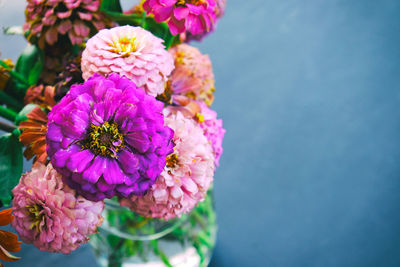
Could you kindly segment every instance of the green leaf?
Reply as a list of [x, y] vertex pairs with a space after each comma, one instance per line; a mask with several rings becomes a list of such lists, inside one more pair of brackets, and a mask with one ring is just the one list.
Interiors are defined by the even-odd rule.
[[118, 12], [122, 13], [122, 9], [119, 0], [102, 0], [100, 8], [101, 11], [107, 11]]
[[139, 26], [141, 25], [143, 17], [140, 15], [134, 14], [126, 15], [122, 13], [118, 12], [109, 11], [105, 11], [105, 12], [109, 17], [120, 25], [124, 25]]
[[35, 104], [28, 104], [18, 113], [15, 119], [15, 124], [18, 125], [22, 122], [28, 120], [28, 117], [26, 115], [34, 109], [34, 108], [38, 106]]
[[16, 64], [15, 71], [23, 76], [27, 82], [31, 85], [35, 84], [39, 78], [43, 68], [44, 60], [43, 52], [35, 45], [28, 45], [24, 50], [18, 59]]
[[141, 15], [136, 14], [132, 14], [128, 15], [122, 13], [110, 11], [104, 11], [108, 16], [120, 25], [140, 26], [154, 34], [156, 36], [164, 40], [165, 44], [165, 49], [169, 49], [172, 45], [180, 43], [179, 35], [172, 35], [167, 24], [163, 22], [159, 23], [154, 20], [154, 19], [150, 17], [146, 17], [145, 13]]
[[43, 69], [43, 65], [42, 61], [37, 61], [31, 70], [28, 77], [28, 83], [31, 85], [33, 85], [37, 83], [39, 79]]
[[23, 160], [22, 153], [22, 145], [19, 141], [17, 136], [13, 134], [7, 134], [0, 137], [0, 197], [1, 202], [6, 206], [10, 204], [11, 198], [11, 191], [18, 183], [22, 173]]

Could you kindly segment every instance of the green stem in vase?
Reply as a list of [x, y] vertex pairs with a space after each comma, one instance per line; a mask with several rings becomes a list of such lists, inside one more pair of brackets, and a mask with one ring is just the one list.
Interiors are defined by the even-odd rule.
[[153, 250], [155, 254], [159, 256], [165, 265], [169, 267], [173, 267], [169, 261], [168, 257], [165, 254], [159, 247], [158, 245], [158, 241], [155, 239], [150, 241], [153, 246]]
[[197, 210], [194, 210], [191, 215], [192, 215], [196, 222], [200, 224], [200, 225], [203, 229], [204, 230], [208, 229], [207, 228], [207, 223], [201, 215]]
[[112, 251], [110, 255], [109, 254], [108, 265], [110, 267], [121, 267], [122, 265], [122, 256], [120, 252], [122, 246], [124, 242], [124, 240], [123, 238], [119, 238], [118, 244], [114, 247], [114, 246], [111, 247]]

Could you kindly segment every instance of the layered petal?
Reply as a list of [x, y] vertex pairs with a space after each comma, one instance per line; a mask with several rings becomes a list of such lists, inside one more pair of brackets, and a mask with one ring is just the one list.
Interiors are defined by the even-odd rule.
[[143, 195], [154, 182], [164, 168], [166, 156], [171, 153], [173, 145], [171, 129], [165, 126], [162, 112], [163, 104], [136, 87], [130, 80], [114, 73], [105, 78], [96, 74], [82, 84], [73, 86], [64, 98], [55, 106], [49, 114], [48, 130], [46, 135], [48, 155], [55, 169], [62, 174], [64, 182], [86, 198], [95, 201], [118, 196]]
[[13, 213], [15, 217], [12, 225], [25, 243], [31, 243], [41, 250], [52, 252], [70, 253], [81, 245], [89, 240], [89, 235], [95, 233], [103, 220], [101, 213], [104, 207], [104, 202], [92, 202], [76, 194], [74, 190], [70, 188], [62, 182], [61, 175], [54, 170], [51, 164], [46, 166], [40, 163], [34, 165], [31, 171], [22, 176], [19, 183], [12, 191], [14, 196], [13, 203]]
[[188, 213], [198, 202], [203, 200], [212, 182], [214, 173], [214, 156], [211, 145], [204, 135], [202, 129], [197, 125], [193, 119], [187, 118], [180, 112], [167, 107], [164, 111], [166, 118], [166, 123], [174, 132], [173, 140], [175, 144], [174, 152], [167, 157], [166, 166], [156, 182], [143, 197], [132, 196], [131, 198], [120, 198], [120, 205], [128, 207], [134, 211], [145, 217], [162, 218], [166, 220], [179, 216], [183, 213]]

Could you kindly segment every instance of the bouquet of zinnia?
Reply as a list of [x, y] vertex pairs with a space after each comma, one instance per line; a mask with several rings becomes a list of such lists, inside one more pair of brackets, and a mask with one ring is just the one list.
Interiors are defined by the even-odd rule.
[[[214, 79], [210, 58], [188, 43], [193, 40], [200, 40], [214, 30], [225, 9], [225, 0], [144, 0], [124, 12], [118, 0], [27, 0], [26, 22], [21, 30], [29, 43], [16, 62], [5, 59], [0, 61], [0, 129], [8, 133], [0, 137], [0, 207], [12, 204], [12, 209], [0, 211], [0, 226], [11, 223], [23, 242], [32, 244], [42, 251], [69, 253], [99, 234], [99, 228], [103, 223], [109, 226], [129, 226], [131, 235], [146, 224], [146, 230], [154, 234], [155, 226], [149, 221], [175, 222], [181, 218], [194, 217], [188, 228], [173, 228], [176, 237], [189, 236], [204, 264], [202, 244], [207, 244], [207, 223], [199, 217], [209, 208], [214, 173], [222, 153], [222, 142], [225, 132], [217, 115], [210, 107], [213, 101]], [[9, 252], [18, 252], [20, 243], [16, 235], [0, 230], [0, 260], [18, 260]], [[142, 244], [115, 242], [115, 238], [108, 236], [106, 241], [112, 251], [109, 262], [121, 262], [121, 248], [144, 254]], [[173, 265], [161, 250], [156, 242], [151, 240], [153, 251], [168, 266]], [[124, 211], [104, 211], [105, 202], [127, 207]], [[31, 170], [22, 175], [23, 157], [33, 161]], [[196, 222], [205, 228], [204, 232], [195, 232]]]

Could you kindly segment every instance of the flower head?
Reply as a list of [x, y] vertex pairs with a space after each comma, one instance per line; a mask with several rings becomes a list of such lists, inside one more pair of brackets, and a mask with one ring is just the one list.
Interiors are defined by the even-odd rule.
[[174, 130], [174, 135], [173, 140], [175, 144], [174, 152], [167, 157], [166, 166], [154, 185], [151, 188], [144, 197], [138, 197], [134, 196], [129, 199], [125, 198], [120, 200], [121, 205], [129, 207], [134, 211], [145, 217], [162, 218], [166, 220], [179, 216], [183, 213], [188, 213], [198, 202], [203, 200], [210, 185], [213, 179], [214, 171], [214, 156], [211, 146], [206, 138], [203, 134], [203, 130], [191, 119], [184, 117], [182, 113], [178, 112], [172, 112], [169, 107], [163, 110], [166, 114], [165, 123]]
[[29, 32], [28, 40], [32, 40], [32, 38], [37, 38], [40, 47], [44, 47], [46, 43], [53, 46], [62, 36], [67, 36], [72, 44], [82, 44], [85, 38], [89, 37], [90, 33], [112, 25], [110, 21], [100, 12], [100, 0], [53, 0], [49, 1], [39, 0], [27, 0], [28, 3], [25, 11], [26, 17], [26, 22], [23, 29]]
[[214, 84], [214, 75], [212, 69], [212, 65], [208, 55], [204, 55], [196, 48], [186, 44], [180, 44], [170, 49], [169, 51], [173, 57], [175, 62], [175, 68], [170, 77], [168, 82], [166, 91], [171, 90], [172, 102], [175, 95], [185, 96], [191, 99], [197, 100], [205, 102], [209, 107], [212, 103], [214, 98], [213, 93], [215, 91]]
[[180, 34], [180, 39], [185, 42], [188, 42], [193, 40], [200, 41], [206, 36], [210, 33], [214, 31], [216, 27], [217, 21], [223, 16], [225, 12], [226, 0], [215, 0], [215, 2], [214, 11], [216, 16], [214, 26], [210, 31], [201, 33], [199, 34], [191, 34], [193, 33], [187, 31], [183, 33]]
[[[9, 253], [10, 252], [17, 252], [21, 249], [20, 244], [23, 242], [18, 241], [18, 237], [16, 234], [1, 230], [0, 231], [0, 259], [6, 261], [15, 261], [19, 259], [21, 259]], [[13, 221], [14, 217], [11, 213], [13, 209], [9, 208], [11, 209], [7, 209], [0, 211], [0, 226], [4, 226], [9, 224]], [[1, 267], [1, 262], [0, 265]]]
[[63, 63], [63, 67], [61, 72], [59, 72], [55, 80], [55, 98], [58, 102], [62, 97], [64, 97], [69, 90], [73, 84], [85, 82], [83, 81], [81, 67], [80, 65], [81, 61], [81, 55], [69, 58], [67, 58]]
[[24, 100], [25, 104], [35, 104], [41, 106], [41, 107], [49, 109], [56, 104], [55, 99], [54, 101], [55, 88], [52, 86], [44, 86], [43, 84], [39, 84], [39, 85], [29, 87], [25, 95]]
[[139, 87], [143, 89], [150, 95], [155, 96], [162, 93], [168, 76], [174, 68], [172, 56], [164, 49], [163, 40], [154, 36], [153, 34], [139, 27], [125, 26], [102, 30], [88, 41], [85, 50], [83, 51], [81, 64], [84, 79], [86, 80], [95, 73], [105, 76], [111, 73], [116, 73], [124, 75], [130, 79]]
[[222, 119], [217, 119], [217, 113], [213, 110], [208, 107], [203, 102], [198, 102], [201, 108], [201, 111], [195, 115], [195, 119], [203, 130], [205, 135], [211, 144], [215, 155], [215, 165], [219, 167], [219, 160], [221, 156], [223, 151], [222, 144], [224, 136], [226, 131], [223, 127]]
[[21, 122], [18, 128], [23, 131], [18, 139], [23, 143], [26, 148], [24, 152], [24, 157], [28, 160], [35, 156], [35, 162], [38, 161], [42, 163], [46, 163], [47, 158], [46, 147], [46, 140], [47, 126], [48, 118], [46, 113], [39, 107], [35, 107], [32, 111], [27, 114], [28, 120]]
[[171, 129], [165, 126], [162, 112], [163, 104], [136, 87], [134, 83], [126, 78], [114, 73], [105, 78], [99, 75], [95, 75], [84, 83], [72, 87], [68, 94], [55, 106], [49, 114], [49, 119], [47, 137], [47, 152], [55, 169], [61, 173], [65, 182], [85, 197], [91, 200], [99, 200], [112, 197], [116, 195], [126, 197], [133, 195], [143, 195], [150, 187], [164, 168], [167, 156], [172, 150], [173, 145], [171, 141], [173, 133]]
[[14, 196], [13, 203], [13, 211], [15, 218], [12, 225], [19, 234], [22, 240], [27, 243], [32, 243], [41, 250], [52, 252], [70, 253], [81, 245], [89, 240], [88, 235], [95, 233], [103, 220], [101, 213], [104, 207], [104, 202], [93, 202], [76, 195], [76, 192], [67, 186], [62, 182], [61, 175], [56, 172], [51, 165], [35, 164], [31, 171], [21, 177], [19, 184], [12, 191]]
[[143, 8], [149, 14], [153, 14], [156, 21], [158, 22], [167, 21], [171, 32], [174, 35], [188, 31], [192, 34], [195, 35], [211, 31], [213, 30], [216, 19], [215, 0], [146, 0], [143, 4]]

